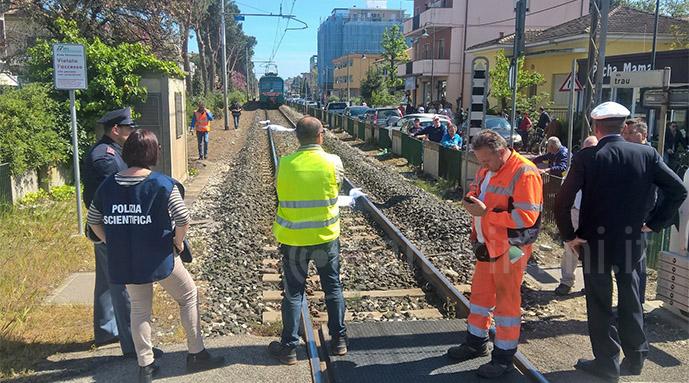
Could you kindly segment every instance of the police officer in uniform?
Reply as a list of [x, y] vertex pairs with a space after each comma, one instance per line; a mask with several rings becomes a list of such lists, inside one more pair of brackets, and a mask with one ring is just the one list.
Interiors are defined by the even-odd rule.
[[[119, 340], [122, 351], [125, 356], [136, 356], [130, 328], [130, 302], [128, 294], [124, 285], [110, 283], [108, 277], [107, 246], [87, 228], [87, 233], [94, 244], [96, 263], [96, 273], [94, 293], [94, 337], [96, 346], [113, 343]], [[86, 206], [90, 206], [96, 191], [102, 181], [111, 175], [128, 168], [121, 156], [122, 146], [130, 134], [134, 131], [135, 125], [131, 117], [131, 108], [126, 108], [111, 111], [105, 114], [98, 122], [104, 126], [104, 135], [89, 151], [83, 160], [82, 173], [82, 181], [84, 186], [83, 199]]]
[[[604, 102], [591, 112], [595, 134], [599, 141], [597, 146], [580, 150], [574, 157], [571, 168], [556, 199], [555, 213], [557, 225], [566, 246], [580, 254], [583, 265], [589, 334], [595, 359], [577, 361], [575, 368], [598, 377], [607, 382], [617, 382], [620, 375], [640, 375], [648, 352], [648, 347], [643, 324], [643, 313], [639, 295], [639, 285], [642, 262], [642, 233], [657, 231], [670, 225], [674, 214], [687, 196], [687, 192], [678, 176], [668, 168], [653, 147], [627, 142], [620, 136], [626, 118], [630, 113], [627, 108], [614, 102]], [[582, 191], [579, 226], [575, 232], [572, 224], [570, 212], [578, 189]], [[645, 207], [655, 186], [665, 196], [658, 202], [649, 217], [646, 209], [629, 207]], [[612, 273], [614, 273], [618, 292], [617, 321], [613, 316], [612, 306], [613, 298]], [[624, 361], [619, 362], [620, 348], [624, 353]]]

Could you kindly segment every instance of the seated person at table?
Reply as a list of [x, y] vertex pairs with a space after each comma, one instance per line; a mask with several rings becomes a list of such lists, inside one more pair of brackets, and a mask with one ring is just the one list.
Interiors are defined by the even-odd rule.
[[[545, 154], [538, 156], [533, 159], [533, 163], [538, 166], [542, 173], [548, 172], [550, 175], [562, 177], [567, 170], [567, 162], [569, 155], [567, 148], [563, 146], [558, 138], [553, 136], [548, 138]], [[548, 167], [543, 168], [542, 164], [544, 164]]]

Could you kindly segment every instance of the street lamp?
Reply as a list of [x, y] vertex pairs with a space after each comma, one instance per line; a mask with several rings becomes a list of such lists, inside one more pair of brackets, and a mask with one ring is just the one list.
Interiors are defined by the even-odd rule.
[[[431, 58], [431, 88], [430, 86], [431, 94], [431, 102], [433, 101], [434, 75], [434, 66], [435, 44], [435, 34], [436, 34], [435, 30], [431, 33], [433, 33], [432, 37]], [[427, 22], [424, 26], [423, 32], [421, 36], [425, 38], [428, 38], [429, 36], [426, 25], [428, 24]]]

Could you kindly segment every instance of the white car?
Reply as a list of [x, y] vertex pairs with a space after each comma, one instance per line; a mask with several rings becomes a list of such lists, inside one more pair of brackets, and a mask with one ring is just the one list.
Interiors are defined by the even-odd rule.
[[424, 127], [432, 125], [434, 116], [439, 116], [441, 123], [446, 126], [451, 121], [447, 116], [429, 113], [416, 113], [414, 114], [409, 114], [402, 117], [393, 124], [384, 129], [387, 129], [391, 138], [392, 136], [392, 130], [400, 130], [404, 133], [407, 133], [409, 129], [413, 126], [413, 122], [416, 118], [420, 119], [421, 126]]
[[[504, 118], [500, 116], [490, 115], [486, 115], [485, 118], [486, 129], [497, 131], [509, 144], [509, 139], [511, 128], [511, 124]], [[522, 137], [517, 133], [516, 128], [512, 138], [515, 147], [521, 146], [522, 142]], [[469, 137], [470, 142], [482, 129], [480, 128], [472, 127], [468, 129]], [[467, 131], [467, 122], [465, 122], [462, 127], [465, 132]]]

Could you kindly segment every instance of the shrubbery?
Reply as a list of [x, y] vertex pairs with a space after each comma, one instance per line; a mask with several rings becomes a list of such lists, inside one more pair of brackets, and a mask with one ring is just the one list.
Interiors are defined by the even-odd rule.
[[68, 159], [71, 153], [70, 138], [70, 127], [68, 117], [61, 108], [59, 103], [50, 97], [50, 86], [42, 84], [31, 84], [22, 88], [6, 90], [0, 94], [0, 163], [8, 162], [12, 173], [16, 175], [24, 172], [29, 169], [34, 169], [48, 165], [55, 165]]
[[[221, 90], [204, 95], [198, 95], [187, 99], [188, 102], [187, 107], [187, 112], [190, 116], [196, 109], [199, 102], [203, 102], [205, 106], [213, 115], [217, 119], [223, 119], [223, 94]], [[239, 102], [241, 106], [247, 101], [246, 98], [245, 93], [239, 90], [228, 91], [228, 105], [231, 105], [235, 101]]]

